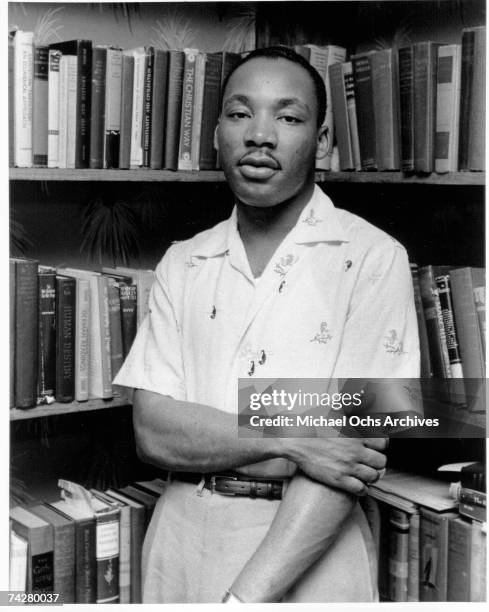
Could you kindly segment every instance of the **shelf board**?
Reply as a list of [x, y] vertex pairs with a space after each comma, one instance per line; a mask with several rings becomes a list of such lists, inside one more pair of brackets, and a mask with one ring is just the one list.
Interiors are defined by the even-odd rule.
[[[10, 168], [10, 180], [27, 181], [94, 181], [124, 182], [128, 181], [147, 182], [225, 182], [223, 171], [177, 171], [142, 169], [127, 170], [111, 169], [72, 169], [40, 168]], [[406, 175], [400, 172], [329, 172], [321, 171], [316, 173], [316, 181], [320, 183], [334, 182], [339, 183], [407, 184], [481, 186], [485, 185], [485, 172], [456, 172], [444, 174], [416, 175]]]
[[10, 408], [10, 420], [14, 421], [66, 414], [70, 414], [126, 406], [130, 404], [127, 397], [122, 395], [118, 395], [111, 399], [106, 400], [100, 399], [94, 399], [83, 402], [60, 403], [56, 402], [52, 404], [39, 406], [27, 409]]

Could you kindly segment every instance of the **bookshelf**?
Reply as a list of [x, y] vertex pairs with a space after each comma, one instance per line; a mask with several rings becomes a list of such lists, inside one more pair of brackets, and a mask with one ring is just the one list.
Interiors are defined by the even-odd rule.
[[49, 405], [43, 405], [30, 409], [22, 409], [14, 408], [10, 410], [10, 421], [19, 421], [29, 419], [34, 419], [44, 417], [48, 417], [103, 410], [119, 407], [128, 406], [129, 402], [127, 397], [123, 395], [119, 395], [107, 400], [99, 399], [94, 399], [83, 402], [77, 402], [63, 403], [55, 402]]

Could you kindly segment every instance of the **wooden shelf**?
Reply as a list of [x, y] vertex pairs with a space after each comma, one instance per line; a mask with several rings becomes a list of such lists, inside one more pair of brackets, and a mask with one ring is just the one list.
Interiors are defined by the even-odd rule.
[[108, 409], [110, 408], [126, 406], [131, 404], [126, 396], [120, 395], [109, 400], [97, 399], [89, 400], [85, 402], [59, 403], [55, 403], [48, 405], [44, 405], [28, 409], [20, 409], [14, 408], [10, 409], [10, 420], [13, 421], [52, 416], [56, 415], [69, 414], [91, 411]]
[[[95, 181], [124, 182], [128, 181], [151, 182], [225, 182], [224, 174], [220, 171], [180, 171], [176, 172], [164, 170], [138, 169], [132, 170], [106, 169], [59, 169], [37, 168], [10, 168], [9, 176], [10, 180], [23, 181]], [[433, 174], [424, 176], [416, 175], [406, 175], [400, 172], [322, 172], [316, 172], [316, 181], [320, 183], [334, 182], [339, 183], [407, 184], [481, 186], [485, 185], [485, 172], [459, 172], [443, 174]]]

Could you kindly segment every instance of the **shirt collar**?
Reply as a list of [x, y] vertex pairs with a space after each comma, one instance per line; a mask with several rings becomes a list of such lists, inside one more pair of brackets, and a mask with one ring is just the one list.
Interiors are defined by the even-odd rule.
[[[312, 197], [301, 213], [296, 225], [292, 230], [290, 235], [296, 244], [303, 244], [319, 242], [348, 242], [349, 238], [345, 229], [342, 225], [337, 211], [330, 198], [315, 184]], [[237, 210], [235, 205], [230, 217], [213, 228], [194, 237], [190, 256], [208, 258], [225, 254], [239, 235], [237, 227]]]

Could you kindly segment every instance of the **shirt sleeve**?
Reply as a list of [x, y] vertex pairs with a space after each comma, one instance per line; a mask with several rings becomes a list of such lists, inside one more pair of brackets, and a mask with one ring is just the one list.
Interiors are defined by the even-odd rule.
[[132, 347], [121, 369], [114, 380], [114, 384], [134, 388], [142, 389], [173, 397], [175, 399], [186, 400], [183, 369], [181, 334], [167, 280], [171, 248], [156, 269], [154, 282], [149, 296], [149, 311], [138, 331]]
[[336, 370], [338, 376], [347, 377], [392, 378], [420, 378], [420, 361], [418, 327], [415, 309], [412, 279], [407, 254], [403, 246], [390, 237], [374, 246], [366, 256], [351, 297], [350, 306], [342, 340], [341, 349]]

